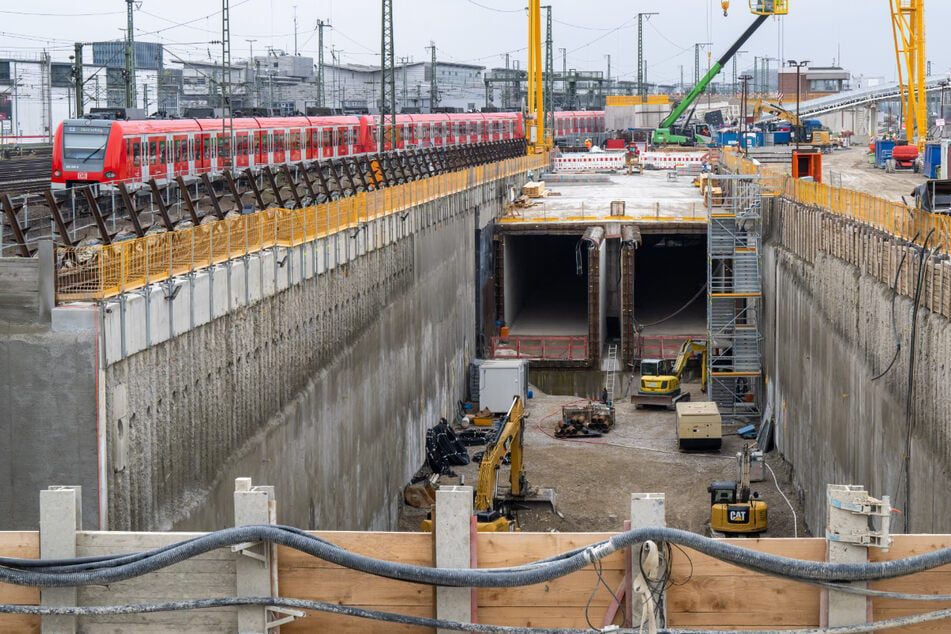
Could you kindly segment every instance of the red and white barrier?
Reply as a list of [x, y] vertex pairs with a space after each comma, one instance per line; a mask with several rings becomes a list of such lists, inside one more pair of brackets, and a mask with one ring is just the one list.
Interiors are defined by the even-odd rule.
[[658, 169], [663, 169], [672, 170], [683, 165], [702, 165], [704, 158], [708, 156], [708, 152], [644, 152], [640, 154], [640, 161], [642, 165]]
[[552, 159], [552, 165], [555, 172], [607, 171], [616, 171], [625, 167], [625, 152], [595, 152], [593, 153], [569, 153]]

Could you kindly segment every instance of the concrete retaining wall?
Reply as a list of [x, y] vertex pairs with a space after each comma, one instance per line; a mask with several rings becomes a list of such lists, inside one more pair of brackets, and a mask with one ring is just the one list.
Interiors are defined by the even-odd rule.
[[425, 430], [453, 410], [455, 402], [465, 395], [465, 367], [475, 351], [476, 232], [499, 213], [509, 179], [415, 207], [406, 218], [390, 217], [312, 244], [269, 252], [107, 304], [103, 345], [108, 362], [105, 394], [109, 452], [109, 526], [114, 529], [213, 529], [231, 522], [232, 481], [239, 475], [274, 484], [284, 492], [279, 522], [322, 529], [383, 530], [395, 528], [402, 487], [423, 463]]
[[[767, 392], [777, 423], [779, 448], [794, 468], [795, 480], [804, 493], [807, 521], [814, 534], [821, 534], [825, 524], [825, 483], [835, 482], [865, 485], [873, 496], [891, 495], [899, 530], [907, 517], [910, 530], [917, 533], [941, 532], [951, 523], [951, 503], [943, 493], [951, 484], [951, 328], [947, 316], [951, 311], [951, 264], [932, 262], [927, 264], [918, 321], [910, 425], [906, 423], [913, 297], [917, 285], [918, 251], [866, 227], [786, 201], [777, 201], [768, 216], [763, 275], [765, 294], [764, 347], [768, 380]], [[902, 474], [906, 434], [910, 430], [910, 507]], [[896, 334], [901, 347], [896, 356]]]

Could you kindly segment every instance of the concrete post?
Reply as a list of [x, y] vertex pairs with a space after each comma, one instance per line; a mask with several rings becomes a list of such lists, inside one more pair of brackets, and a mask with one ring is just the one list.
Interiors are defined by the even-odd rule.
[[[76, 556], [76, 532], [82, 527], [81, 486], [52, 486], [40, 492], [40, 558], [45, 559], [72, 558]], [[78, 594], [77, 587], [41, 589], [41, 606], [76, 606]], [[77, 618], [72, 616], [42, 616], [42, 634], [74, 634], [77, 630]]]
[[[831, 563], [868, 563], [868, 547], [848, 542], [869, 534], [868, 516], [850, 511], [855, 505], [857, 496], [862, 499], [867, 498], [869, 494], [860, 486], [827, 484], [827, 509], [828, 523], [826, 531], [827, 547], [827, 560]], [[825, 608], [823, 616], [823, 627], [830, 627], [868, 623], [870, 605], [867, 597], [832, 591], [823, 591]], [[865, 588], [867, 584], [853, 582], [853, 586]]]
[[[665, 509], [665, 493], [631, 493], [631, 519], [630, 526], [632, 530], [650, 527], [659, 527], [666, 526]], [[631, 569], [633, 576], [630, 597], [632, 608], [633, 621], [632, 625], [636, 627], [642, 621], [645, 605], [644, 596], [650, 594], [648, 583], [641, 572], [640, 560], [642, 553], [642, 545], [636, 544], [631, 547]], [[659, 626], [663, 626], [666, 622], [666, 593], [662, 592], [657, 599], [659, 606]]]
[[38, 308], [38, 318], [45, 323], [49, 323], [51, 318], [51, 312], [55, 304], [55, 265], [52, 239], [39, 241], [37, 254], [39, 267], [38, 276], [39, 287]]
[[[243, 544], [232, 547], [236, 558], [236, 595], [241, 597], [250, 596], [275, 596], [276, 590], [276, 574], [272, 585], [272, 567], [276, 571], [276, 558], [273, 549], [262, 543]], [[259, 525], [272, 523], [272, 502], [274, 498], [274, 487], [266, 486], [253, 487], [251, 478], [237, 478], [235, 482], [234, 503], [235, 526]], [[267, 608], [258, 606], [244, 606], [238, 608], [238, 631], [242, 634], [267, 634]]]
[[[437, 489], [434, 522], [435, 548], [436, 552], [435, 561], [437, 567], [448, 568], [468, 568], [470, 564], [470, 521], [473, 511], [473, 489], [469, 486], [447, 486]], [[463, 587], [456, 588], [436, 587], [436, 618], [470, 623], [472, 606], [471, 601], [472, 589]], [[450, 630], [438, 629], [436, 634], [448, 634]]]

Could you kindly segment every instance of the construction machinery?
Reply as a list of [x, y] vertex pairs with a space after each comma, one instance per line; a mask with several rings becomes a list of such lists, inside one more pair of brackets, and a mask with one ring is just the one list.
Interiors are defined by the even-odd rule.
[[[690, 92], [660, 124], [654, 132], [653, 141], [655, 145], [675, 144], [682, 145], [692, 145], [711, 141], [705, 135], [699, 134], [696, 125], [690, 123], [699, 97], [704, 93], [709, 85], [727, 63], [747, 41], [767, 20], [769, 16], [788, 14], [788, 0], [750, 0], [750, 11], [758, 16], [754, 21], [723, 55], [713, 65]], [[686, 116], [683, 121], [679, 121], [682, 116]]]
[[759, 498], [758, 493], [750, 491], [750, 477], [751, 443], [746, 443], [742, 452], [742, 478], [739, 482], [733, 481], [725, 481], [713, 482], [707, 491], [711, 494], [711, 528], [715, 533], [736, 534], [752, 534], [761, 533], [767, 530], [767, 503]]
[[823, 126], [819, 119], [808, 119], [802, 120], [799, 116], [777, 104], [761, 100], [756, 103], [753, 113], [753, 121], [756, 125], [764, 113], [778, 118], [788, 123], [792, 126], [796, 139], [803, 144], [810, 145], [821, 150], [831, 149], [832, 145], [831, 132], [827, 127]]
[[641, 373], [638, 389], [631, 399], [637, 409], [645, 405], [663, 406], [673, 410], [679, 401], [690, 401], [690, 393], [681, 389], [680, 378], [690, 357], [695, 354], [701, 354], [701, 370], [702, 390], [705, 391], [707, 382], [706, 367], [707, 342], [700, 340], [688, 340], [684, 342], [676, 359], [673, 364], [667, 359], [642, 359], [641, 364]]
[[925, 0], [889, 0], [890, 4], [899, 83], [902, 97], [902, 110], [904, 114], [905, 138], [907, 144], [916, 148], [919, 153], [923, 151], [928, 132], [928, 118], [926, 84], [927, 78], [925, 36]]
[[[474, 514], [477, 519], [478, 532], [500, 532], [517, 530], [517, 523], [511, 516], [515, 510], [532, 506], [546, 506], [554, 510], [555, 494], [553, 489], [529, 487], [524, 468], [523, 442], [524, 430], [524, 410], [521, 397], [515, 396], [509, 409], [502, 419], [496, 436], [489, 442], [481, 460], [474, 502]], [[510, 485], [507, 490], [498, 488], [499, 472], [506, 456], [510, 456]], [[430, 532], [433, 527], [432, 519], [423, 520], [421, 530]]]

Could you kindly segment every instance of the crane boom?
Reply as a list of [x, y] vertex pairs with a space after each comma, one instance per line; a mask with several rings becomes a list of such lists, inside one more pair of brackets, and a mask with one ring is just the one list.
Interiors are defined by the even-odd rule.
[[926, 67], [924, 12], [924, 0], [890, 0], [890, 4], [899, 82], [901, 88], [905, 119], [906, 140], [911, 145], [917, 140], [920, 151], [927, 137], [928, 123], [926, 85], [927, 78]]
[[769, 15], [758, 15], [754, 21], [733, 45], [715, 63], [710, 70], [681, 102], [660, 124], [659, 128], [670, 128], [677, 120], [705, 91], [715, 77], [736, 53], [767, 19]]

